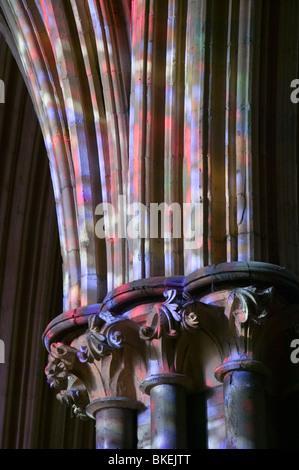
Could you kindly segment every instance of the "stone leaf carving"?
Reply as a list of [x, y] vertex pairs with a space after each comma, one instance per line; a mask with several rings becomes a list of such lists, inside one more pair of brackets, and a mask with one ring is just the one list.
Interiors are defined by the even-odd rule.
[[61, 343], [52, 343], [50, 349], [50, 353], [48, 357], [48, 363], [45, 369], [45, 373], [47, 377], [47, 381], [51, 387], [61, 390], [66, 389], [68, 384], [68, 378], [73, 368], [76, 358], [77, 350], [69, 346], [65, 345]]
[[199, 313], [195, 307], [196, 302], [199, 306], [199, 303], [188, 294], [184, 292], [182, 296], [181, 307], [181, 325], [182, 329], [188, 332], [193, 332], [197, 331], [200, 327]]
[[179, 307], [178, 303], [174, 302], [177, 294], [176, 290], [169, 290], [162, 293], [166, 299], [164, 302], [155, 304], [154, 308], [156, 312], [152, 320], [151, 324], [140, 329], [140, 338], [147, 340], [157, 339], [161, 338], [163, 330], [167, 336], [172, 337], [176, 337], [178, 333], [178, 322], [181, 320], [180, 315], [177, 311], [178, 307]]
[[264, 290], [260, 290], [253, 286], [237, 288], [229, 292], [225, 308], [225, 314], [229, 320], [230, 328], [235, 339], [238, 350], [246, 355], [252, 353], [252, 337], [253, 331], [256, 326], [261, 326], [267, 319], [269, 315], [269, 306], [273, 298], [274, 289], [271, 287]]
[[77, 355], [80, 361], [83, 362], [98, 360], [111, 354], [114, 349], [119, 349], [123, 347], [124, 338], [120, 331], [117, 330], [117, 321], [108, 325], [106, 328], [104, 328], [103, 321], [98, 314], [90, 315], [89, 322], [89, 327], [86, 333], [87, 346], [81, 346]]
[[154, 308], [156, 313], [153, 318], [151, 324], [140, 328], [140, 338], [147, 340], [160, 339], [163, 333], [167, 337], [176, 338], [182, 329], [189, 330], [199, 329], [199, 318], [197, 313], [190, 311], [189, 306], [195, 302], [188, 294], [184, 293], [183, 292], [182, 299], [178, 298], [176, 289], [164, 291], [163, 295], [166, 299], [166, 301], [155, 304]]
[[[85, 333], [83, 342], [78, 346], [77, 356], [80, 362], [96, 369], [101, 376], [108, 377], [102, 387], [106, 394], [113, 389], [116, 394], [118, 389], [130, 388], [130, 397], [132, 397], [132, 391], [136, 384], [132, 383], [128, 388], [129, 381], [127, 376], [131, 367], [136, 364], [142, 375], [149, 356], [161, 361], [164, 371], [175, 369], [176, 352], [179, 345], [172, 340], [179, 337], [181, 332], [192, 331], [198, 331], [199, 325], [199, 317], [194, 308], [195, 300], [186, 294], [178, 295], [175, 289], [164, 291], [164, 301], [154, 304], [142, 304], [121, 315], [115, 315], [108, 311], [102, 311], [89, 317], [88, 328]], [[184, 345], [187, 340], [186, 336], [182, 338]], [[126, 375], [126, 386], [124, 379]]]
[[89, 402], [88, 396], [86, 391], [78, 390], [74, 390], [63, 390], [58, 393], [56, 397], [63, 404], [67, 406], [71, 407], [71, 415], [76, 417], [82, 420], [88, 420], [89, 418], [85, 412], [86, 407]]

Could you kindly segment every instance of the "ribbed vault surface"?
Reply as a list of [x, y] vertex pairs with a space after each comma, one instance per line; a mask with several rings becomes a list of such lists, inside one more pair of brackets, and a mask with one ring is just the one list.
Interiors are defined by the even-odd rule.
[[88, 447], [92, 442], [93, 428], [89, 426], [90, 432], [79, 421], [70, 427], [70, 414], [56, 400], [44, 379], [43, 370], [47, 355], [41, 341], [44, 325], [62, 310], [62, 267], [55, 204], [47, 156], [39, 124], [22, 76], [7, 44], [0, 33], [0, 74], [5, 83], [5, 104], [0, 104], [0, 294], [0, 337], [5, 345], [5, 363], [0, 363], [0, 448], [35, 448]]
[[[56, 203], [63, 264], [64, 310], [101, 301], [106, 292], [126, 282], [149, 276], [187, 274], [200, 267], [226, 261], [258, 260], [280, 264], [296, 272], [298, 268], [297, 109], [290, 99], [290, 84], [298, 73], [298, 5], [297, 1], [262, 2], [254, 0], [197, 1], [119, 0], [58, 1], [46, 0], [2, 0], [1, 4], [8, 27], [8, 34], [22, 68], [41, 127], [49, 159]], [[151, 203], [192, 204], [192, 212], [184, 214], [186, 226], [191, 228], [196, 203], [197, 244], [190, 248], [183, 237], [153, 238], [147, 230], [144, 237], [132, 239], [118, 236], [104, 240], [94, 235], [99, 216], [95, 208], [103, 201], [118, 207], [119, 196], [126, 196], [127, 204], [142, 203], [148, 210]]]

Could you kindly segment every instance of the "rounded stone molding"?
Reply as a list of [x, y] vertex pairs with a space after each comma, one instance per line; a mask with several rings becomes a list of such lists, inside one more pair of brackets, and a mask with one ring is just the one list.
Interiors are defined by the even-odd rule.
[[223, 382], [224, 378], [227, 373], [234, 372], [250, 372], [257, 373], [266, 377], [269, 378], [271, 377], [271, 371], [265, 366], [261, 362], [251, 359], [237, 359], [235, 360], [230, 360], [222, 364], [215, 369], [215, 376], [219, 382]]
[[188, 377], [184, 375], [175, 373], [160, 373], [162, 374], [151, 375], [141, 382], [140, 387], [141, 392], [150, 396], [150, 392], [153, 387], [166, 384], [171, 385], [182, 386], [187, 389], [192, 389], [192, 380]]
[[77, 331], [87, 328], [88, 324], [88, 320], [90, 316], [99, 313], [101, 308], [101, 304], [95, 304], [77, 308], [62, 313], [53, 319], [47, 326], [43, 334], [42, 339], [45, 346], [48, 351], [50, 351], [50, 347], [52, 343], [61, 341], [65, 341], [67, 338], [68, 342], [79, 333]]
[[144, 405], [134, 400], [124, 397], [106, 397], [104, 398], [95, 400], [88, 404], [85, 411], [88, 416], [93, 419], [96, 419], [96, 415], [101, 409], [108, 408], [124, 408], [134, 410], [142, 410], [144, 407]]
[[257, 283], [272, 286], [283, 295], [291, 296], [292, 300], [299, 300], [299, 278], [287, 269], [283, 267], [269, 263], [254, 261], [236, 261], [234, 262], [226, 262], [204, 267], [186, 276], [184, 284], [184, 291], [190, 294], [203, 293], [204, 296], [211, 290], [211, 286], [216, 290], [222, 290], [227, 288], [231, 289], [234, 286], [240, 286], [247, 283], [253, 284]]
[[[108, 312], [113, 316], [122, 315], [135, 307], [159, 301], [163, 296], [164, 292], [172, 289], [176, 290], [179, 296], [186, 294], [208, 305], [216, 304], [223, 305], [225, 295], [228, 291], [240, 286], [257, 284], [266, 287], [272, 286], [279, 293], [290, 303], [299, 303], [299, 278], [285, 268], [268, 263], [258, 262], [239, 262], [222, 263], [202, 268], [186, 276], [154, 277], [143, 279], [124, 284], [108, 293], [101, 304], [96, 304], [80, 307], [63, 313], [52, 320], [45, 330], [42, 339], [49, 352], [51, 343], [59, 341], [65, 341], [69, 343], [76, 336], [77, 332], [87, 327], [88, 319], [91, 315]], [[218, 295], [219, 299], [215, 300]]]

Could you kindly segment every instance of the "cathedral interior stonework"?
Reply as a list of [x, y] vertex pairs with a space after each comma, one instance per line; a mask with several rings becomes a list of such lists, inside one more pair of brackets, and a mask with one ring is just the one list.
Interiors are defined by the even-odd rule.
[[299, 384], [299, 0], [0, 0], [0, 449], [190, 449], [299, 449]]

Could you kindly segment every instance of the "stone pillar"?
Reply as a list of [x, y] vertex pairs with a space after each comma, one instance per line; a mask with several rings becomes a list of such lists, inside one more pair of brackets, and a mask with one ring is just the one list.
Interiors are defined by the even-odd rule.
[[181, 449], [186, 448], [186, 387], [190, 386], [191, 382], [185, 375], [166, 373], [151, 376], [144, 380], [140, 387], [143, 392], [150, 395], [151, 405], [150, 403], [151, 415], [151, 432], [152, 448], [157, 449]]
[[137, 429], [136, 410], [141, 407], [137, 402], [124, 398], [114, 397], [107, 398], [96, 400], [88, 405], [86, 409], [87, 415], [96, 420], [96, 449], [135, 449], [137, 445]]
[[223, 364], [216, 369], [216, 376], [219, 381], [223, 382], [224, 402], [227, 441], [226, 444], [228, 449], [263, 449], [267, 448], [267, 440], [265, 408], [265, 377], [270, 373], [261, 363], [251, 360], [238, 360], [229, 362]]

